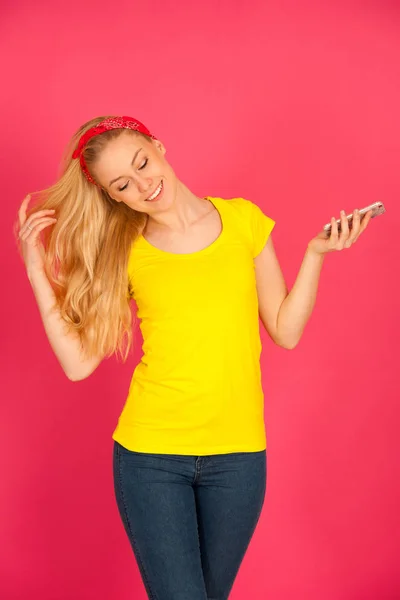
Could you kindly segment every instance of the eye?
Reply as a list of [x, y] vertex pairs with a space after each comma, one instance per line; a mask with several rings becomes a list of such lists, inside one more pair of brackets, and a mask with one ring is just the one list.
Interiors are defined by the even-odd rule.
[[[148, 163], [148, 159], [146, 158], [143, 163], [139, 168], [139, 170], [141, 170], [146, 167], [147, 163]], [[117, 190], [121, 192], [128, 188], [128, 182], [124, 187], [120, 188]]]

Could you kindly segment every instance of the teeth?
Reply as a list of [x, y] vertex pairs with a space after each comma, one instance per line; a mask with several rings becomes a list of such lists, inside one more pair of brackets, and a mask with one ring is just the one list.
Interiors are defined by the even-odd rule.
[[162, 181], [155, 191], [147, 200], [152, 200], [156, 198], [160, 192], [162, 188]]

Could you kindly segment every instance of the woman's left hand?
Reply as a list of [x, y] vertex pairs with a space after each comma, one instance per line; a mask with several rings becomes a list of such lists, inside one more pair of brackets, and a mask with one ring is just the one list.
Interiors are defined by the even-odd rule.
[[357, 241], [360, 235], [364, 232], [368, 225], [372, 215], [372, 211], [367, 212], [360, 223], [360, 217], [357, 208], [353, 213], [352, 226], [350, 230], [345, 212], [341, 210], [341, 233], [338, 232], [338, 224], [333, 216], [331, 220], [331, 233], [329, 238], [324, 230], [308, 243], [308, 249], [317, 254], [323, 254], [334, 251], [348, 248]]

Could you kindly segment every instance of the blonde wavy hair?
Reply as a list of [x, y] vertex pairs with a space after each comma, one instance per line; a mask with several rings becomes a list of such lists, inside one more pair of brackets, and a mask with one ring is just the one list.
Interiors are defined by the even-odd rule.
[[[127, 269], [131, 246], [136, 237], [142, 233], [147, 221], [147, 214], [133, 210], [124, 203], [113, 200], [104, 189], [88, 182], [81, 169], [79, 159], [71, 159], [80, 137], [88, 130], [113, 114], [92, 119], [80, 127], [71, 138], [61, 162], [61, 174], [55, 184], [38, 192], [38, 202], [27, 211], [27, 218], [39, 210], [55, 209], [56, 223], [45, 228], [41, 233], [45, 254], [45, 271], [55, 293], [57, 304], [68, 331], [79, 335], [84, 357], [89, 359], [95, 356], [110, 356], [115, 353], [125, 362], [133, 342], [132, 324], [133, 320], [130, 304], [131, 292]], [[141, 133], [124, 129], [118, 129], [105, 132], [90, 139], [84, 150], [84, 158], [90, 174], [95, 178], [91, 168], [109, 141], [124, 133], [151, 138]], [[14, 233], [18, 244], [17, 222]]]

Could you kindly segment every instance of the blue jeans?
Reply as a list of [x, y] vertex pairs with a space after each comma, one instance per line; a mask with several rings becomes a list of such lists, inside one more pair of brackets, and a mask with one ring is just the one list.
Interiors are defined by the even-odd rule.
[[139, 568], [148, 597], [152, 600], [226, 600], [231, 589], [259, 519], [264, 502], [266, 487], [266, 450], [255, 452], [240, 452], [203, 456], [143, 453], [129, 450], [114, 440], [113, 457], [113, 469], [115, 493], [118, 509]]

